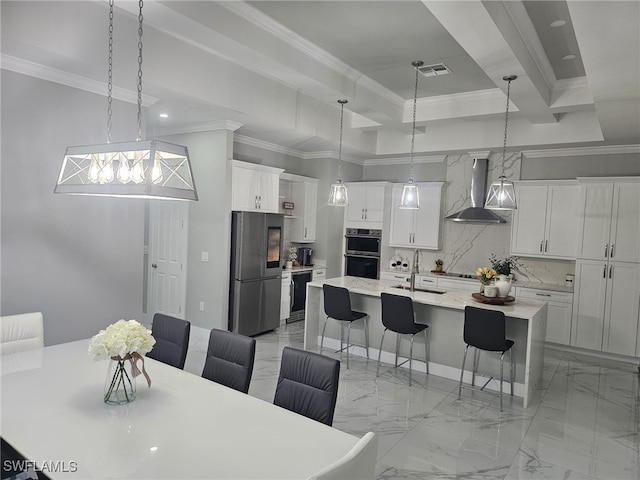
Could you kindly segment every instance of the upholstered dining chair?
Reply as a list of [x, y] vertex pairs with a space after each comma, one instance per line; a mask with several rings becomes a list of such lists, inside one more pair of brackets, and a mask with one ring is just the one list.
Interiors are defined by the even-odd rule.
[[[322, 332], [320, 351], [321, 355], [323, 350], [326, 326], [328, 319], [333, 319], [340, 322], [341, 333], [340, 340], [341, 343], [339, 352], [346, 350], [347, 363], [346, 361], [347, 370], [349, 368], [349, 350], [352, 345], [350, 342], [351, 323], [362, 319], [364, 324], [365, 339], [366, 357], [369, 358], [368, 325], [367, 321], [369, 317], [367, 313], [351, 310], [350, 294], [348, 289], [331, 285], [323, 284], [324, 303], [324, 308], [326, 316]], [[346, 342], [346, 346], [343, 348], [344, 328], [345, 324], [348, 325]]]
[[332, 425], [337, 398], [340, 365], [339, 361], [319, 354], [289, 347], [283, 347], [280, 372], [273, 403], [279, 406], [330, 426]]
[[424, 331], [426, 373], [429, 374], [428, 338], [427, 333], [428, 325], [415, 323], [415, 317], [412, 297], [383, 293], [381, 294], [382, 314], [382, 322], [385, 328], [382, 335], [378, 357], [377, 374], [379, 376], [380, 360], [385, 333], [389, 330], [397, 334], [395, 354], [395, 367], [398, 368], [398, 355], [400, 335], [411, 335], [409, 359], [409, 386], [412, 386], [412, 370], [413, 348], [415, 335]]
[[341, 458], [312, 475], [308, 480], [368, 480], [375, 477], [375, 467], [377, 459], [378, 443], [378, 439], [374, 432], [368, 432], [361, 438], [351, 450]]
[[180, 369], [184, 368], [188, 347], [190, 332], [190, 322], [160, 313], [156, 313], [153, 318], [152, 329], [152, 334], [157, 342], [151, 351], [146, 356]]
[[508, 350], [511, 364], [510, 379], [510, 390], [513, 397], [513, 384], [515, 372], [512, 349], [515, 342], [506, 338], [506, 325], [504, 312], [466, 306], [465, 311], [463, 339], [466, 345], [463, 358], [459, 385], [458, 398], [461, 397], [462, 384], [467, 354], [470, 346], [474, 347], [477, 353], [474, 357], [472, 373], [472, 386], [475, 386], [475, 376], [477, 372], [479, 354], [481, 350], [500, 353], [500, 411], [503, 412], [503, 365], [504, 355]]
[[27, 313], [0, 317], [0, 354], [5, 355], [44, 347], [44, 335], [43, 314], [40, 312]]
[[224, 385], [244, 393], [248, 393], [254, 364], [256, 343], [255, 339], [232, 332], [216, 329], [212, 329], [210, 333], [207, 354], [202, 376], [217, 383]]

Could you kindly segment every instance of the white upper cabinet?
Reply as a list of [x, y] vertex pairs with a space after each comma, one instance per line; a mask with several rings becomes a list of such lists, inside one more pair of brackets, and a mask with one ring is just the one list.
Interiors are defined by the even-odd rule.
[[581, 241], [579, 256], [586, 259], [625, 261], [632, 262], [640, 262], [640, 192], [640, 184], [637, 179], [621, 179], [614, 182], [585, 183], [582, 187], [583, 191], [581, 202], [583, 207]]
[[291, 241], [299, 243], [307, 243], [314, 242], [316, 238], [317, 195], [317, 180], [311, 180], [305, 181], [297, 181], [292, 183], [292, 198], [295, 206], [296, 216], [291, 221]]
[[234, 160], [230, 160], [232, 168], [232, 210], [237, 211], [255, 211], [267, 213], [278, 213], [279, 199], [279, 179], [280, 173], [284, 171], [281, 169]]
[[440, 233], [442, 190], [443, 182], [422, 182], [417, 184], [419, 190], [420, 208], [415, 210], [411, 209], [398, 209], [400, 202], [403, 188], [403, 184], [395, 184], [392, 191], [390, 233], [389, 245], [395, 247], [402, 247], [440, 250]]
[[516, 195], [518, 207], [514, 214], [511, 235], [511, 253], [524, 256], [562, 258], [574, 259], [576, 257], [577, 243], [576, 237], [579, 230], [579, 211], [580, 187], [577, 182], [563, 182], [548, 184], [541, 184], [537, 182], [523, 182], [516, 185]]
[[363, 182], [359, 183], [347, 183], [349, 204], [346, 208], [345, 215], [345, 226], [356, 228], [369, 228], [382, 229], [385, 198], [388, 186], [387, 182]]

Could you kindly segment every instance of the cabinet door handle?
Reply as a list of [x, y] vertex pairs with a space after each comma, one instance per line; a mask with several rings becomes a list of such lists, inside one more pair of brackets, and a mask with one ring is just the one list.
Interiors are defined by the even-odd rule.
[[611, 244], [610, 253], [610, 258], [613, 258], [614, 256], [614, 248], [615, 244]]
[[536, 293], [537, 296], [551, 297], [551, 295], [550, 294]]
[[544, 252], [547, 253], [548, 251], [548, 240], [545, 240], [545, 245]]
[[605, 245], [605, 250], [604, 257], [607, 258], [608, 254], [608, 247], [609, 247], [608, 243], [606, 244]]
[[606, 278], [606, 263], [603, 267], [603, 278]]
[[259, 207], [261, 210], [261, 202], [262, 198], [261, 200], [261, 194], [259, 197]]
[[543, 240], [541, 240], [540, 243], [540, 253], [544, 252], [543, 251]]
[[365, 219], [367, 219], [368, 215], [368, 210], [369, 209], [365, 208]]
[[612, 270], [613, 266], [611, 264], [609, 267], [609, 277], [611, 280], [612, 276]]
[[305, 231], [304, 236], [306, 240], [307, 237], [307, 227], [305, 227]]
[[364, 216], [364, 209], [365, 208], [361, 209], [361, 219], [365, 220], [363, 219], [365, 218]]

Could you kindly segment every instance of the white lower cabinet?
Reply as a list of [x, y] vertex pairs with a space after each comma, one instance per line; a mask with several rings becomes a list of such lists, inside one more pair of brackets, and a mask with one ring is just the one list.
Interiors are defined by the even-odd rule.
[[546, 301], [548, 305], [547, 320], [547, 325], [545, 341], [565, 345], [570, 345], [571, 341], [571, 331], [573, 300], [573, 294], [571, 293], [537, 289], [524, 287], [516, 287], [516, 298], [524, 298], [542, 301]]
[[290, 315], [291, 301], [292, 280], [292, 276], [291, 272], [283, 272], [282, 276], [281, 293], [280, 320], [284, 320], [288, 319]]
[[640, 264], [623, 262], [610, 262], [594, 260], [577, 260], [576, 265], [576, 285], [572, 332], [572, 345], [579, 347], [623, 355], [634, 356], [640, 353], [638, 346], [638, 327], [640, 307]]

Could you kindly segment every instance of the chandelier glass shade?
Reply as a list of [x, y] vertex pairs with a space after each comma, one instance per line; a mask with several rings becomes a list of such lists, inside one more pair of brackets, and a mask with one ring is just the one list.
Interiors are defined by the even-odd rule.
[[341, 176], [341, 162], [342, 164], [341, 156], [343, 133], [343, 128], [344, 106], [349, 101], [342, 99], [337, 101], [341, 106], [340, 129], [339, 151], [338, 166], [338, 176], [336, 182], [331, 185], [328, 203], [329, 206], [345, 207], [348, 206], [348, 196], [347, 187], [343, 182]]
[[138, 132], [136, 141], [117, 143], [111, 143], [113, 39], [114, 0], [109, 0], [109, 42], [107, 97], [107, 144], [67, 147], [55, 188], [54, 193], [62, 194], [181, 200], [198, 200], [187, 148], [169, 143], [155, 140], [142, 140], [142, 43], [143, 1], [139, 0], [138, 31], [138, 72], [137, 77], [138, 109], [137, 118]]
[[492, 210], [513, 210], [517, 209], [517, 204], [516, 200], [515, 187], [513, 182], [507, 180], [505, 173], [505, 164], [508, 124], [509, 112], [510, 90], [511, 82], [518, 77], [514, 75], [502, 77], [508, 82], [507, 93], [507, 98], [505, 114], [505, 121], [504, 136], [502, 156], [502, 172], [496, 181], [492, 182], [488, 190], [486, 197], [485, 208]]
[[410, 172], [408, 181], [404, 184], [399, 207], [401, 209], [420, 209], [419, 195], [419, 191], [417, 186], [414, 182], [413, 162], [415, 142], [416, 111], [419, 68], [423, 65], [423, 61], [415, 61], [411, 63], [415, 70], [415, 78], [412, 128], [412, 134], [410, 156]]

